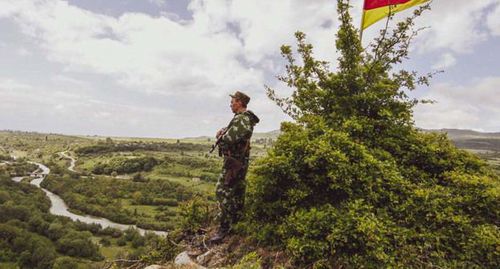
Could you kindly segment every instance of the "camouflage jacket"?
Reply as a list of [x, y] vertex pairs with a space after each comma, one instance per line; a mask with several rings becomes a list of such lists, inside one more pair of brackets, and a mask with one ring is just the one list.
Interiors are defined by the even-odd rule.
[[251, 111], [247, 110], [247, 111], [240, 113], [236, 113], [230, 123], [227, 132], [223, 136], [221, 140], [223, 147], [231, 152], [231, 155], [240, 156], [245, 155], [245, 146], [249, 141], [252, 135], [253, 131], [253, 127], [259, 122], [259, 118]]

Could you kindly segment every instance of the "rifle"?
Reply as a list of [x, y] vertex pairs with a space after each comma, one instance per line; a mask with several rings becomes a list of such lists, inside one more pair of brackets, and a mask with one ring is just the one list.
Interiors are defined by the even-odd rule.
[[210, 155], [220, 143], [222, 140], [223, 135], [225, 135], [228, 131], [231, 126], [232, 122], [232, 120], [229, 125], [226, 127], [224, 131], [219, 137], [216, 141], [211, 147], [210, 151], [209, 152]]

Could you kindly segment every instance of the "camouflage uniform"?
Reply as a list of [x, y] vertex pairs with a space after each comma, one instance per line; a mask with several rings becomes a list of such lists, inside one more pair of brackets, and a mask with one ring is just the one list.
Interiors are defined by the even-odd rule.
[[[245, 177], [247, 172], [249, 160], [249, 142], [255, 125], [260, 120], [250, 110], [244, 112], [235, 114], [229, 125], [229, 128], [222, 138], [220, 148], [224, 156], [224, 165], [216, 186], [216, 196], [218, 203], [219, 211], [217, 216], [220, 222], [220, 229], [227, 230], [242, 217], [242, 211], [244, 204], [244, 198], [246, 187]], [[236, 170], [231, 163], [237, 163]]]

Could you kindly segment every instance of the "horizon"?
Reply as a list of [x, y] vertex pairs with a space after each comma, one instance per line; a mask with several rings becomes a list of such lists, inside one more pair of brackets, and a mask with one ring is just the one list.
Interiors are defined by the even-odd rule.
[[[52, 135], [69, 136], [89, 138], [115, 138], [138, 139], [196, 139], [215, 138], [215, 136], [203, 135], [198, 136], [180, 137], [165, 137], [143, 136], [132, 136], [110, 135], [87, 134], [67, 133], [43, 132], [31, 130], [20, 130], [0, 129], [0, 132], [14, 132], [31, 133], [43, 135]], [[425, 131], [466, 131], [475, 132], [481, 134], [500, 134], [500, 131], [491, 131], [493, 132], [468, 129], [446, 128], [429, 129], [425, 128], [415, 127], [418, 129]], [[275, 130], [260, 132], [254, 132], [254, 135], [263, 135], [275, 132], [281, 132], [277, 129]]]

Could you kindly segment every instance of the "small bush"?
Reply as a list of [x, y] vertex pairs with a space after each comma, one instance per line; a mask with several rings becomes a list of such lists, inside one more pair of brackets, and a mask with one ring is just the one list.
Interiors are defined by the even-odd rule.
[[198, 229], [205, 226], [209, 223], [210, 219], [210, 209], [206, 202], [198, 197], [192, 199], [181, 203], [179, 208], [180, 222], [180, 226], [184, 231], [192, 233], [198, 231]]

